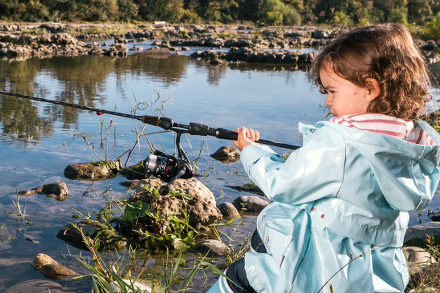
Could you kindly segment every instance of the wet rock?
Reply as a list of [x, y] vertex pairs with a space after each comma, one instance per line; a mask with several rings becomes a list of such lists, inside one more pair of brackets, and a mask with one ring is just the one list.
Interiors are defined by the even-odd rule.
[[209, 256], [217, 255], [218, 256], [224, 255], [227, 253], [228, 249], [227, 245], [226, 245], [222, 242], [218, 240], [210, 239], [206, 240], [205, 240], [197, 245], [194, 249], [197, 252], [201, 252], [199, 253], [205, 254], [209, 252]]
[[[169, 186], [171, 193], [164, 196], [157, 196], [146, 190], [134, 193], [130, 201], [141, 201], [149, 204], [151, 213], [155, 214], [160, 221], [156, 221], [146, 216], [141, 222], [149, 225], [148, 229], [154, 233], [162, 234], [173, 230], [172, 224], [169, 215], [173, 215], [184, 220], [185, 216], [182, 212], [184, 210], [188, 217], [189, 223], [193, 228], [198, 229], [218, 221], [222, 219], [222, 215], [216, 206], [216, 202], [213, 194], [203, 183], [194, 178], [187, 179], [177, 179]], [[144, 181], [147, 185], [158, 188], [166, 183], [159, 179], [145, 179]], [[174, 191], [179, 191], [188, 196], [184, 197], [170, 195]]]
[[53, 263], [45, 265], [38, 271], [47, 278], [54, 279], [64, 278], [67, 277], [77, 275], [77, 273], [63, 266], [56, 263]]
[[[126, 279], [122, 279], [128, 286], [132, 286], [141, 292], [152, 292], [151, 286], [142, 282], [136, 281], [133, 282], [133, 281]], [[116, 281], [114, 281], [110, 284], [114, 293], [127, 292], [129, 293], [133, 291], [130, 290], [126, 291], [121, 289]]]
[[408, 228], [404, 240], [404, 245], [409, 246], [416, 246], [423, 247], [427, 245], [427, 235], [431, 235], [436, 239], [440, 239], [440, 222], [430, 222], [417, 225]]
[[236, 209], [240, 211], [243, 210], [246, 212], [254, 213], [258, 213], [262, 211], [269, 203], [267, 200], [257, 196], [240, 196], [233, 201], [233, 205], [237, 208]]
[[51, 257], [42, 253], [37, 254], [32, 263], [34, 269], [37, 270], [46, 277], [52, 279], [65, 278], [65, 277], [77, 275], [77, 273], [61, 265]]
[[225, 203], [222, 203], [217, 206], [220, 211], [222, 214], [224, 220], [229, 220], [240, 216], [240, 215], [237, 209], [233, 204], [227, 202], [223, 202]]
[[[76, 223], [76, 226], [81, 229], [84, 234], [92, 239], [99, 238], [99, 245], [98, 250], [103, 251], [120, 250], [124, 248], [126, 243], [123, 237], [119, 235], [112, 229], [108, 228], [96, 221], [90, 221], [84, 220]], [[60, 229], [56, 236], [71, 245], [80, 249], [89, 250], [79, 230], [75, 228], [72, 224], [70, 224]]]
[[58, 183], [54, 183], [46, 184], [42, 186], [34, 188], [20, 192], [20, 194], [24, 196], [28, 196], [39, 193], [40, 194], [45, 194], [46, 196], [55, 198], [60, 201], [64, 201], [68, 196], [69, 192], [67, 186], [64, 182], [60, 182]]
[[255, 183], [251, 182], [252, 183], [247, 183], [241, 186], [227, 186], [235, 190], [248, 192], [251, 193], [259, 195], [264, 196], [264, 194], [262, 191]]
[[218, 160], [222, 162], [228, 163], [237, 161], [240, 157], [240, 153], [238, 149], [233, 146], [223, 146], [221, 147], [216, 151], [212, 154], [210, 156], [217, 160]]
[[65, 168], [64, 173], [65, 177], [72, 179], [80, 179], [97, 180], [110, 178], [114, 177], [121, 168], [120, 161], [96, 161], [98, 162], [82, 163], [71, 163]]
[[68, 195], [68, 190], [67, 185], [63, 182], [59, 182], [61, 183], [54, 183], [43, 185], [40, 192], [50, 197], [54, 197], [58, 200], [64, 200]]
[[38, 253], [33, 260], [32, 265], [35, 270], [39, 270], [44, 266], [48, 264], [58, 263], [53, 259], [53, 258], [45, 254], [41, 253]]

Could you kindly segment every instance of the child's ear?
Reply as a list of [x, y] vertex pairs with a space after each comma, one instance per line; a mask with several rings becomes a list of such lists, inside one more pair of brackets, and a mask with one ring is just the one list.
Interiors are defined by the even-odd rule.
[[364, 82], [365, 84], [366, 94], [365, 98], [369, 101], [371, 101], [378, 97], [381, 91], [380, 86], [377, 80], [373, 78], [369, 77], [367, 78], [366, 78]]

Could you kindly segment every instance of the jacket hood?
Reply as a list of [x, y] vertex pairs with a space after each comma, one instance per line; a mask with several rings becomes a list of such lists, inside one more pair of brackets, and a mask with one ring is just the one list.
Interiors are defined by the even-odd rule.
[[388, 204], [394, 209], [401, 211], [408, 211], [419, 210], [423, 208], [430, 202], [436, 191], [439, 181], [440, 159], [440, 136], [430, 125], [423, 121], [417, 120], [413, 124], [427, 132], [434, 141], [434, 145], [422, 145], [409, 142], [389, 135], [359, 130], [355, 128], [351, 128], [334, 123], [326, 121], [319, 122], [315, 125], [317, 128], [325, 126], [329, 127], [339, 134], [344, 140], [346, 144], [346, 152], [355, 152], [362, 157], [369, 163], [374, 177]]

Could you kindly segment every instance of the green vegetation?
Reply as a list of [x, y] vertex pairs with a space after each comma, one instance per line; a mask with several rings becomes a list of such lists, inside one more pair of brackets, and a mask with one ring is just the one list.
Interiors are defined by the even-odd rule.
[[425, 248], [430, 254], [432, 258], [432, 262], [427, 269], [423, 269], [410, 272], [410, 282], [405, 292], [412, 290], [411, 292], [433, 292], [426, 289], [429, 288], [440, 288], [440, 277], [439, 279], [440, 271], [440, 244], [436, 243], [434, 237], [428, 235], [427, 239], [427, 243]]
[[274, 25], [332, 24], [341, 25], [361, 25], [380, 22], [396, 22], [422, 25], [435, 19], [440, 9], [440, 2], [431, 0], [390, 0], [386, 1], [374, 0], [367, 1], [362, 0], [221, 0], [75, 0], [0, 0], [1, 20], [32, 21], [118, 21], [126, 22], [141, 21], [155, 21], [182, 22], [186, 23], [217, 22], [226, 23], [244, 21], [248, 21]]

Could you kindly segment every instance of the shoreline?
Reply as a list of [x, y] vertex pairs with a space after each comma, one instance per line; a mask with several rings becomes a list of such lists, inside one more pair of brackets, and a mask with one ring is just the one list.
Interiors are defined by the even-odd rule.
[[[327, 44], [338, 34], [347, 30], [338, 28], [322, 28], [315, 26], [260, 27], [255, 25], [169, 24], [163, 22], [149, 23], [124, 24], [116, 23], [60, 23], [46, 22], [32, 23], [0, 22], [0, 58], [5, 61], [24, 60], [30, 58], [48, 58], [58, 56], [71, 56], [94, 55], [126, 57], [129, 53], [126, 44], [137, 42], [153, 42], [154, 47], [168, 49], [171, 53], [177, 53], [186, 47], [200, 47], [208, 49], [192, 57], [210, 59], [225, 60], [230, 62], [241, 61], [252, 63], [278, 63], [296, 65], [300, 68], [305, 68], [313, 62], [314, 54], [306, 53], [306, 55], [287, 53], [291, 50], [304, 48], [318, 50]], [[439, 48], [435, 42], [416, 40], [428, 64], [434, 63], [440, 60], [436, 53]], [[205, 54], [208, 50], [229, 48], [228, 54]], [[113, 40], [113, 44], [109, 45], [93, 40]], [[141, 52], [142, 48], [138, 47], [130, 50]], [[273, 49], [283, 53], [274, 55]]]

